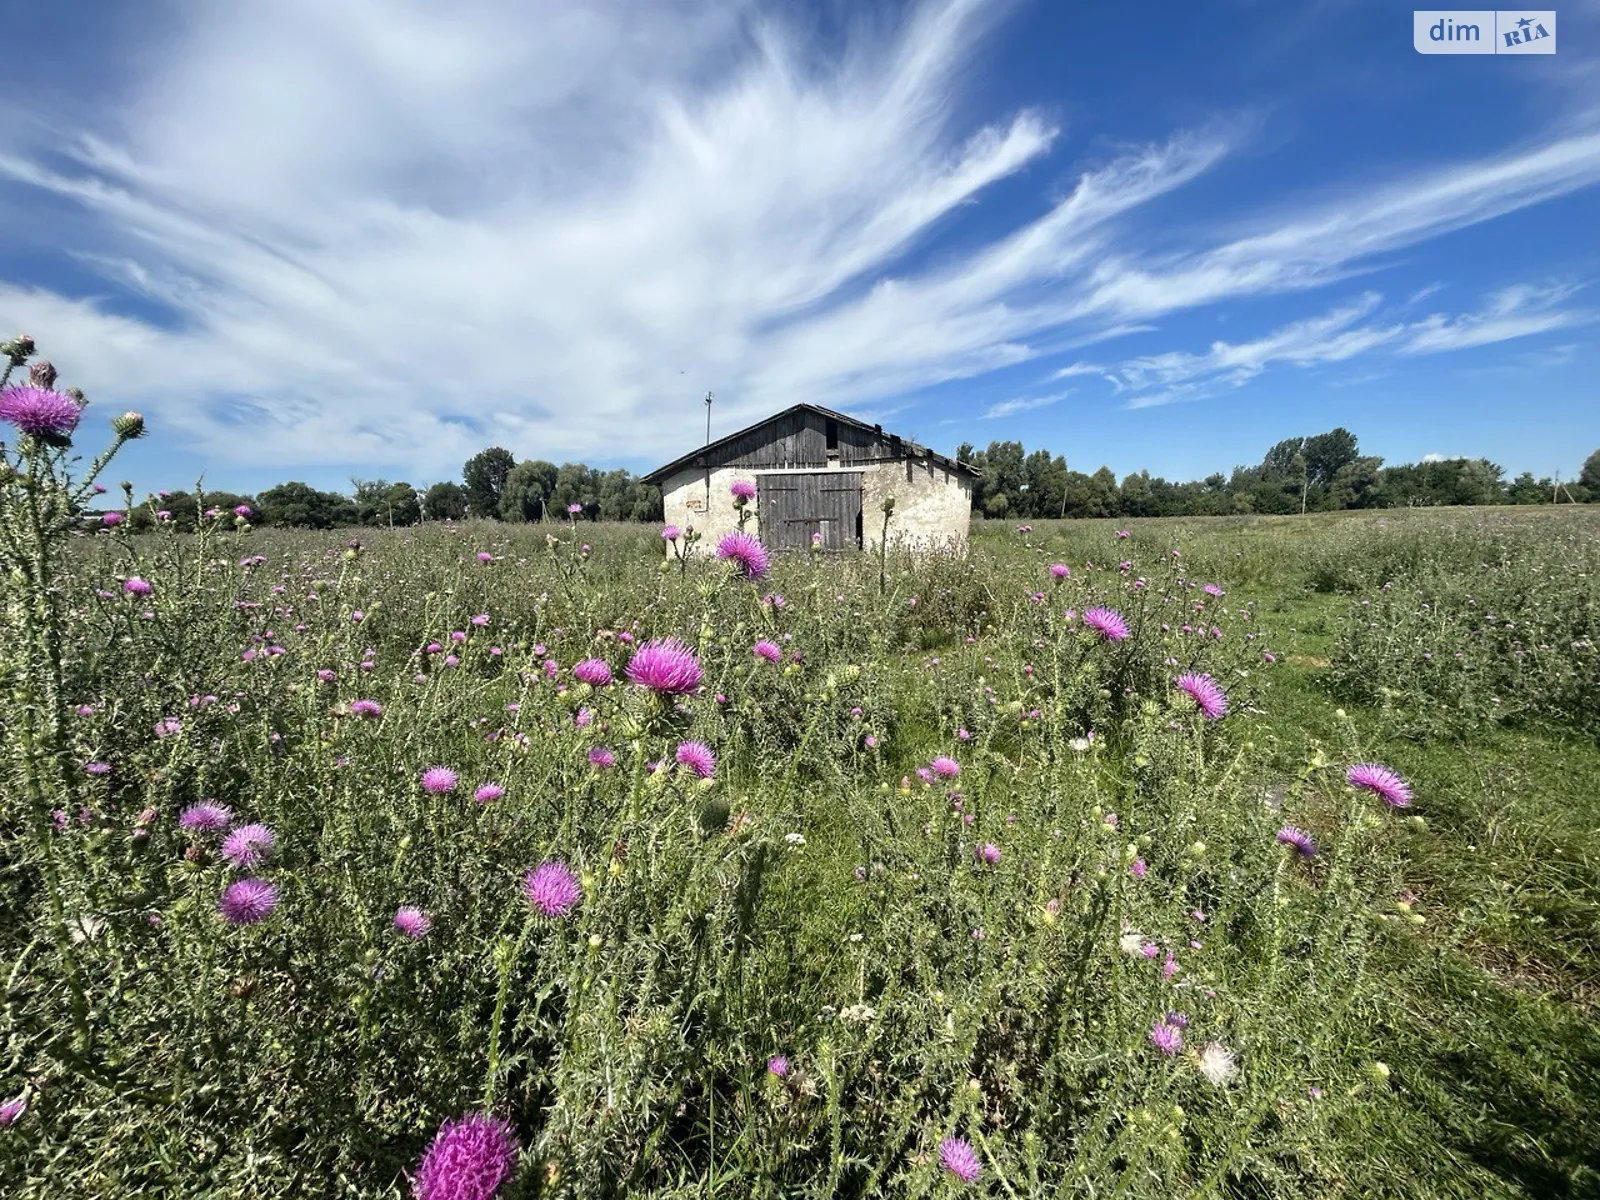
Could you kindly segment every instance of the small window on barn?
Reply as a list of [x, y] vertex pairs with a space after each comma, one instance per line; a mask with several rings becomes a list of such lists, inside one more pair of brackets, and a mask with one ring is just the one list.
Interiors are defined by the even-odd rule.
[[839, 446], [839, 429], [837, 420], [828, 419], [825, 424], [825, 449], [830, 450], [837, 450]]

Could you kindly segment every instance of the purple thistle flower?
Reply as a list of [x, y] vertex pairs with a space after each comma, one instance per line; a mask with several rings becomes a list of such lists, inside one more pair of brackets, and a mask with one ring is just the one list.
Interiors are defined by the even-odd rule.
[[352, 715], [365, 718], [374, 719], [382, 716], [383, 708], [378, 702], [368, 699], [359, 699], [350, 703], [350, 711]]
[[990, 842], [974, 847], [974, 855], [976, 859], [990, 865], [994, 865], [1001, 861], [1002, 853], [998, 846]]
[[567, 511], [569, 515], [576, 515], [583, 512], [583, 504], [573, 503], [567, 506]]
[[236, 867], [251, 866], [263, 860], [274, 848], [276, 839], [273, 830], [264, 824], [252, 823], [236, 828], [224, 840], [221, 850], [222, 856]]
[[626, 676], [630, 682], [662, 695], [686, 695], [698, 689], [703, 677], [703, 671], [693, 651], [674, 637], [648, 641], [635, 652], [626, 669]]
[[227, 828], [232, 823], [233, 815], [228, 807], [208, 801], [187, 807], [179, 816], [179, 828], [199, 832], [216, 832]]
[[1070, 577], [1071, 573], [1070, 567], [1066, 564], [1062, 563], [1052, 563], [1049, 568], [1050, 575], [1058, 580]]
[[567, 915], [582, 899], [582, 890], [578, 879], [563, 861], [545, 861], [525, 875], [524, 891], [531, 904], [547, 917], [561, 917]]
[[719, 559], [732, 561], [746, 579], [754, 581], [763, 578], [770, 567], [770, 558], [767, 551], [756, 536], [746, 533], [736, 532], [725, 535], [718, 541], [716, 554]]
[[1210, 596], [1216, 597], [1220, 597], [1224, 595], [1224, 590], [1217, 585], [1212, 583], [1208, 583], [1203, 586], [1204, 593]]
[[16, 1123], [26, 1110], [27, 1105], [24, 1097], [19, 1096], [0, 1103], [0, 1127], [8, 1127]]
[[763, 639], [756, 642], [752, 648], [752, 653], [757, 657], [765, 660], [773, 664], [778, 664], [782, 658], [782, 650], [777, 644], [769, 640]]
[[730, 494], [736, 501], [742, 500], [747, 502], [756, 498], [757, 490], [755, 483], [748, 480], [739, 479], [732, 482], [730, 486]]
[[110, 773], [111, 769], [109, 764], [102, 762], [92, 762], [85, 765], [85, 772], [94, 776], [103, 776]]
[[1351, 765], [1346, 774], [1347, 782], [1353, 787], [1369, 791], [1379, 796], [1389, 805], [1395, 807], [1408, 807], [1412, 798], [1412, 791], [1405, 781], [1389, 767], [1371, 763]]
[[70, 437], [82, 415], [82, 408], [70, 397], [52, 390], [28, 386], [12, 386], [0, 391], [0, 420], [13, 425], [22, 433], [33, 436], [43, 441], [60, 444]]
[[1315, 856], [1318, 850], [1316, 843], [1310, 834], [1296, 826], [1286, 826], [1277, 832], [1275, 841], [1291, 847], [1303, 858], [1308, 859]]
[[665, 540], [672, 542], [677, 541], [682, 535], [682, 531], [675, 525], [668, 525], [663, 527], [660, 536]]
[[1183, 1046], [1183, 1034], [1181, 1029], [1163, 1020], [1152, 1027], [1148, 1036], [1151, 1044], [1167, 1056], [1176, 1055]]
[[151, 594], [153, 587], [149, 582], [139, 577], [131, 577], [123, 583], [123, 591], [131, 595], [144, 596]]
[[790, 1068], [789, 1061], [785, 1055], [774, 1055], [767, 1060], [767, 1069], [771, 1075], [781, 1079], [788, 1076]]
[[1085, 625], [1097, 631], [1108, 641], [1119, 642], [1128, 637], [1129, 630], [1125, 620], [1119, 612], [1105, 607], [1097, 607], [1086, 610], [1081, 616]]
[[717, 759], [711, 748], [703, 742], [695, 741], [685, 741], [677, 747], [675, 758], [679, 764], [687, 767], [702, 779], [714, 779]]
[[393, 919], [393, 926], [397, 931], [414, 940], [420, 940], [432, 930], [432, 919], [419, 908], [412, 906], [403, 906], [397, 909]]
[[276, 907], [279, 901], [278, 889], [271, 883], [256, 879], [244, 879], [235, 882], [225, 890], [219, 902], [219, 910], [227, 921], [234, 926], [255, 924], [265, 919]]
[[505, 796], [505, 790], [495, 782], [486, 782], [475, 791], [474, 798], [480, 804], [485, 804], [500, 800]]
[[578, 680], [593, 687], [601, 687], [609, 684], [612, 680], [612, 673], [608, 663], [595, 657], [579, 661], [572, 669], [573, 674]]
[[982, 1168], [975, 1150], [966, 1139], [952, 1136], [941, 1142], [939, 1149], [940, 1161], [943, 1169], [966, 1183], [972, 1183], [979, 1178]]
[[1174, 679], [1174, 685], [1189, 695], [1207, 720], [1216, 720], [1225, 715], [1228, 709], [1228, 701], [1222, 689], [1210, 675], [1196, 672], [1187, 672]]
[[954, 779], [960, 775], [960, 767], [956, 760], [947, 756], [938, 756], [931, 761], [930, 766], [932, 773], [942, 779]]
[[456, 772], [443, 766], [433, 766], [424, 771], [421, 781], [424, 790], [436, 794], [446, 794], [451, 792], [458, 786], [458, 776]]
[[481, 1114], [468, 1114], [442, 1126], [421, 1159], [413, 1180], [413, 1194], [416, 1200], [490, 1200], [511, 1177], [515, 1168], [519, 1145], [508, 1121]]
[[615, 762], [615, 756], [612, 750], [604, 746], [594, 746], [587, 752], [587, 759], [589, 763], [598, 768], [603, 769], [612, 767]]
[[476, 554], [477, 561], [484, 564], [492, 563], [493, 559], [492, 553], [485, 551], [481, 551]]

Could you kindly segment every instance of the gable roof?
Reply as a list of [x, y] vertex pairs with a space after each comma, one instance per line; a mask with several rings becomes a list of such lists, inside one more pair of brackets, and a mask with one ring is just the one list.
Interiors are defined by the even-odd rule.
[[[799, 403], [695, 449], [641, 477], [641, 483], [658, 484], [685, 467], [696, 465], [696, 460], [715, 457], [719, 450], [762, 427], [798, 413], [811, 413], [853, 428], [887, 438], [897, 437], [884, 431], [881, 425], [874, 425], [811, 403]], [[982, 473], [970, 464], [935, 452], [906, 439], [898, 439], [904, 444], [904, 458], [929, 459], [951, 470], [963, 472], [972, 477], [979, 477]]]

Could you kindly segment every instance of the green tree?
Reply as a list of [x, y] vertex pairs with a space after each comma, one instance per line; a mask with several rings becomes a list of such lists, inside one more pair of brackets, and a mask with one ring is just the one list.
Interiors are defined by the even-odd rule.
[[1062, 516], [1065, 500], [1067, 464], [1061, 455], [1052, 456], [1047, 450], [1038, 450], [1026, 456], [1025, 465], [1029, 515], [1042, 518], [1053, 518]]
[[1270, 448], [1263, 460], [1261, 467], [1262, 477], [1273, 480], [1299, 482], [1301, 473], [1296, 461], [1298, 456], [1302, 453], [1306, 439], [1298, 437], [1283, 439]]
[[368, 526], [388, 524], [385, 504], [390, 485], [389, 481], [383, 479], [365, 480], [353, 477], [351, 482], [358, 523]]
[[1156, 499], [1148, 471], [1126, 476], [1121, 483], [1118, 505], [1121, 515], [1131, 517], [1151, 517], [1157, 515]]
[[420, 523], [422, 516], [420, 497], [414, 487], [409, 482], [401, 481], [390, 486], [384, 497], [387, 523], [393, 526], [410, 526]]
[[1579, 484], [1585, 491], [1590, 501], [1600, 502], [1600, 449], [1596, 449], [1585, 461], [1580, 471]]
[[1553, 481], [1546, 479], [1536, 479], [1532, 473], [1525, 471], [1517, 476], [1507, 487], [1507, 497], [1510, 503], [1522, 505], [1550, 503], [1554, 489]]
[[1305, 458], [1310, 483], [1315, 486], [1328, 486], [1340, 469], [1355, 461], [1358, 456], [1357, 437], [1342, 427], [1337, 427], [1333, 430], [1306, 439], [1302, 451]]
[[301, 481], [289, 481], [264, 490], [257, 498], [262, 523], [280, 526], [326, 529], [357, 523], [356, 507], [348, 497], [338, 493], [320, 491]]
[[549, 497], [549, 504], [553, 514], [565, 519], [569, 506], [578, 505], [584, 510], [582, 515], [587, 516], [598, 499], [598, 473], [581, 463], [565, 463], [559, 469]]
[[491, 447], [474, 456], [463, 467], [463, 478], [469, 509], [473, 516], [500, 517], [502, 494], [508, 477], [516, 464], [514, 457], [509, 451], [499, 447]]
[[448, 481], [433, 483], [423, 498], [422, 505], [424, 516], [430, 520], [459, 520], [467, 515], [467, 492], [461, 485]]
[[498, 514], [502, 520], [521, 522], [539, 521], [544, 514], [554, 490], [558, 471], [554, 464], [541, 461], [525, 461], [514, 466], [505, 479]]
[[1330, 479], [1327, 491], [1331, 501], [1330, 507], [1341, 509], [1381, 507], [1382, 494], [1381, 481], [1382, 457], [1367, 456], [1358, 458], [1341, 466]]

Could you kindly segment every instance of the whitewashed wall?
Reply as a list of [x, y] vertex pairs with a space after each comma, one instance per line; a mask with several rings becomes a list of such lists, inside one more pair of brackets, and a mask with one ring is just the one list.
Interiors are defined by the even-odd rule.
[[[859, 471], [863, 481], [863, 537], [867, 548], [877, 548], [883, 529], [882, 501], [891, 494], [897, 502], [889, 528], [889, 544], [924, 549], [964, 549], [967, 543], [971, 504], [971, 477], [928, 460], [907, 460], [901, 462], [876, 464], [844, 469]], [[729, 488], [736, 479], [756, 481], [763, 472], [746, 468], [715, 468], [710, 472], [709, 503], [705, 469], [688, 467], [662, 482], [665, 523], [701, 531], [708, 543], [739, 527]], [[752, 500], [746, 530], [760, 535], [755, 504]]]

